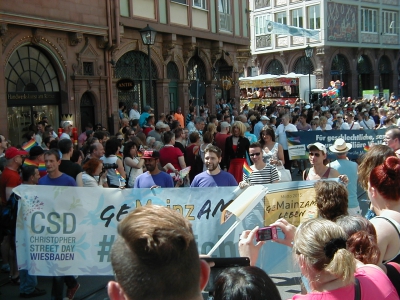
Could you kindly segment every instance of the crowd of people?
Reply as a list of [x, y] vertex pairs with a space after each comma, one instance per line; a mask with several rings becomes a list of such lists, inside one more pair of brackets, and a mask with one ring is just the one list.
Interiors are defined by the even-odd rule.
[[[400, 193], [395, 183], [399, 178], [400, 130], [397, 122], [399, 107], [397, 99], [386, 101], [379, 99], [352, 101], [348, 99], [339, 99], [327, 105], [327, 101], [311, 106], [299, 100], [293, 104], [279, 105], [273, 101], [267, 108], [261, 105], [236, 107], [234, 101], [218, 101], [215, 114], [210, 114], [207, 105], [198, 109], [191, 105], [185, 117], [180, 107], [173, 113], [155, 116], [150, 106], [144, 106], [140, 113], [137, 102], [128, 110], [123, 102], [119, 104], [120, 129], [112, 135], [100, 123], [95, 126], [88, 124], [79, 136], [76, 145], [71, 139], [73, 123], [68, 121], [61, 122], [62, 134], [57, 135], [44, 117], [26, 135], [26, 142], [12, 147], [4, 135], [0, 135], [0, 194], [2, 207], [12, 195], [12, 189], [21, 184], [92, 187], [97, 188], [161, 188], [238, 186], [244, 188], [250, 185], [275, 183], [284, 181], [284, 169], [290, 176], [298, 176], [304, 180], [339, 178], [345, 186], [339, 184], [328, 194], [329, 187], [316, 186], [316, 190], [323, 190], [321, 206], [336, 210], [325, 213], [320, 209], [320, 216], [328, 221], [309, 221], [296, 230], [285, 220], [279, 220], [274, 224], [286, 234], [283, 243], [296, 249], [309, 293], [348, 287], [359, 279], [362, 291], [367, 282], [359, 277], [353, 255], [334, 241], [329, 254], [323, 255], [325, 246], [333, 240], [349, 239], [335, 223], [342, 216], [360, 216], [361, 212], [357, 198], [357, 182], [368, 192], [371, 204], [368, 216], [376, 230], [374, 239], [368, 235], [361, 242], [369, 241], [368, 246], [379, 251], [379, 259], [373, 262], [386, 270], [391, 279], [395, 277], [391, 264], [388, 268], [382, 264], [395, 259], [400, 251], [398, 235], [400, 231]], [[309, 161], [292, 161], [289, 156], [286, 131], [382, 129], [386, 128], [384, 145], [373, 145], [359, 163], [351, 161], [346, 156], [353, 145], [340, 138], [329, 148], [318, 142], [307, 145]], [[46, 291], [38, 288], [35, 277], [28, 274], [26, 270], [18, 270], [15, 252], [15, 233], [2, 231], [0, 235], [3, 264], [2, 270], [10, 273], [10, 282], [20, 285], [20, 297], [29, 298], [44, 295]], [[74, 276], [54, 277], [52, 294], [55, 299], [63, 299], [63, 283], [67, 286], [66, 298], [72, 299], [80, 286]], [[240, 244], [243, 252], [255, 252], [263, 243], [253, 244], [254, 231], [246, 231]], [[376, 268], [362, 267], [359, 273], [373, 281], [384, 280]], [[238, 276], [227, 273], [224, 280], [243, 280], [247, 273], [259, 272], [252, 267], [242, 270], [243, 274]], [[118, 280], [117, 284], [109, 286], [110, 296], [128, 288]], [[139, 235], [137, 248], [129, 250], [124, 246], [125, 240], [119, 243], [120, 251], [141, 251], [141, 240]], [[190, 229], [177, 238], [190, 245], [192, 239]], [[155, 249], [154, 259], [162, 260], [180, 247], [170, 252], [161, 254]], [[327, 280], [328, 286], [315, 284], [315, 278]], [[344, 265], [332, 262], [337, 251]], [[335, 161], [327, 161], [328, 150], [337, 156]], [[306, 247], [318, 239], [318, 248], [310, 250]], [[198, 268], [207, 273], [206, 268], [202, 262], [196, 262]], [[320, 231], [326, 231], [325, 237], [314, 236]], [[366, 299], [398, 299], [387, 296], [380, 298], [361, 298]], [[299, 240], [306, 236], [309, 242], [305, 244]], [[144, 298], [128, 296], [130, 300]], [[314, 232], [308, 228], [322, 228]], [[294, 167], [298, 168], [298, 173], [294, 174]], [[253, 262], [257, 259], [248, 254]], [[395, 290], [386, 295], [397, 294]], [[247, 163], [250, 169], [243, 170]]]

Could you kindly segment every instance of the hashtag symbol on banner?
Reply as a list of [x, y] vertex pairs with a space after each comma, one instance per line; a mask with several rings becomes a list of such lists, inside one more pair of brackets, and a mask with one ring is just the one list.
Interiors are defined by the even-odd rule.
[[103, 262], [106, 255], [107, 259], [107, 262], [110, 262], [110, 254], [111, 248], [114, 242], [115, 236], [116, 235], [111, 235], [109, 241], [107, 235], [103, 235], [103, 239], [100, 243], [99, 241], [99, 245], [101, 248], [101, 250], [97, 252], [100, 257], [99, 262]]

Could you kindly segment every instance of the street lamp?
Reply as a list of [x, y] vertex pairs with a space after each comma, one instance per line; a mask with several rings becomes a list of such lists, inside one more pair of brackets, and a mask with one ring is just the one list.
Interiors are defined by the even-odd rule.
[[[147, 24], [147, 26], [139, 31], [140, 32], [143, 43], [143, 44], [148, 46], [148, 56], [149, 76], [149, 77], [150, 99], [147, 104], [147, 105], [151, 105], [153, 98], [152, 77], [151, 61], [151, 57], [150, 46], [154, 45], [157, 32]], [[156, 116], [158, 112], [157, 107], [157, 101], [154, 101], [154, 107]]]
[[312, 97], [311, 94], [311, 62], [311, 58], [313, 54], [313, 48], [312, 48], [308, 45], [305, 49], [305, 53], [309, 63], [309, 103], [311, 104]]

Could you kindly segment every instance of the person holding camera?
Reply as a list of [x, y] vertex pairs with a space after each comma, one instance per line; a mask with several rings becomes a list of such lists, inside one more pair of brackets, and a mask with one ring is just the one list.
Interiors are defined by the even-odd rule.
[[120, 148], [120, 141], [115, 138], [106, 141], [105, 150], [105, 156], [100, 159], [103, 161], [103, 168], [107, 170], [107, 182], [109, 187], [119, 188], [121, 184], [120, 182], [122, 177], [125, 181], [126, 176], [122, 161], [116, 156], [119, 152]]
[[97, 158], [91, 158], [83, 165], [83, 169], [84, 171], [82, 175], [83, 186], [86, 187], [100, 187], [107, 186], [107, 174], [103, 168], [103, 161]]
[[[302, 299], [361, 299], [365, 300], [386, 299], [399, 299], [397, 292], [387, 276], [378, 266], [370, 264], [363, 264], [355, 259], [353, 254], [346, 249], [347, 236], [343, 229], [332, 221], [324, 219], [312, 219], [303, 223], [296, 229], [284, 219], [280, 219], [270, 226], [280, 227], [285, 235], [285, 239], [273, 239], [277, 242], [292, 247], [297, 262], [302, 273], [309, 281], [311, 292], [305, 295], [295, 295], [291, 300]], [[239, 252], [241, 256], [250, 258], [250, 265], [255, 265], [260, 249], [265, 242], [260, 240], [254, 245], [259, 228], [257, 227], [252, 230], [246, 230], [241, 235], [239, 243]]]

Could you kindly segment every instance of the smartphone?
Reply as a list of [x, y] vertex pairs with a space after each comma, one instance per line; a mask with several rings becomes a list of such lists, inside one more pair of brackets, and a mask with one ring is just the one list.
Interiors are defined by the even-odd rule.
[[272, 226], [267, 226], [269, 227], [260, 228], [256, 233], [256, 241], [263, 241], [274, 240], [278, 238], [277, 229], [276, 227]]
[[207, 284], [204, 290], [207, 294], [214, 291], [214, 283], [216, 279], [223, 270], [227, 268], [231, 268], [244, 266], [248, 266], [250, 265], [250, 261], [248, 257], [239, 257], [219, 258], [208, 257], [204, 258], [200, 258], [208, 262], [214, 262], [215, 265], [211, 268], [210, 276]]

